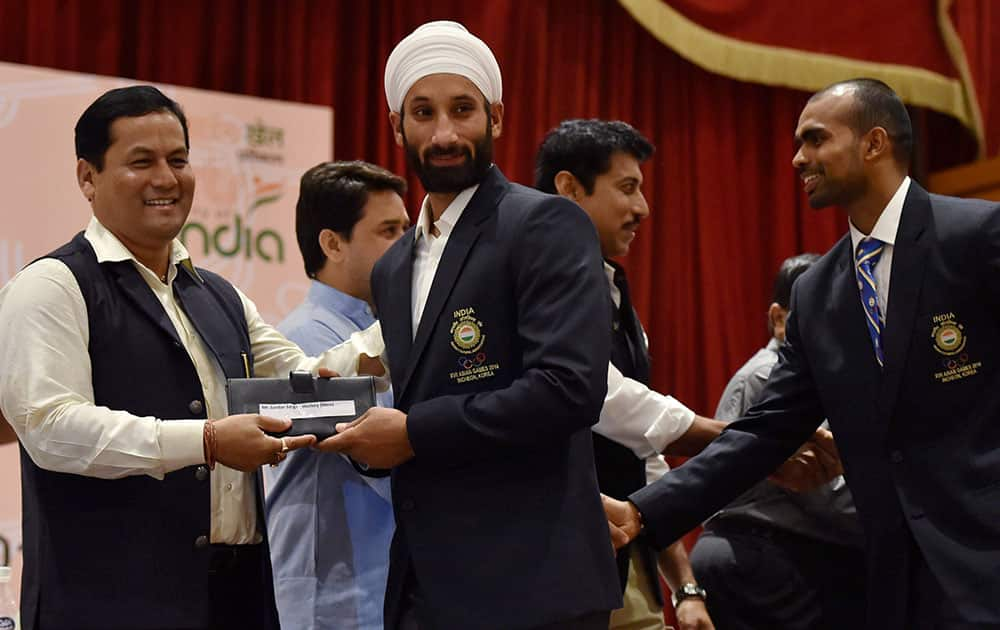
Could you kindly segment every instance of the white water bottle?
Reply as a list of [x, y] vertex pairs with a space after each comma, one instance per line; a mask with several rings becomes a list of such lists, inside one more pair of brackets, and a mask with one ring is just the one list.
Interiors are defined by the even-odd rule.
[[10, 567], [4, 566], [0, 566], [0, 630], [18, 630], [21, 626], [18, 622], [19, 617], [17, 604], [15, 603], [10, 583], [11, 575], [11, 571]]

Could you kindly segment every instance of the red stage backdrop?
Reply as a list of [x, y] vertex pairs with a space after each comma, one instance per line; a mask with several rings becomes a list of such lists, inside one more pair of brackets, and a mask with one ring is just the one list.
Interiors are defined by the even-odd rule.
[[[512, 180], [531, 183], [534, 152], [544, 132], [566, 117], [621, 118], [650, 136], [660, 149], [645, 169], [652, 211], [626, 263], [635, 286], [636, 303], [652, 339], [655, 385], [708, 414], [732, 371], [767, 339], [764, 318], [771, 278], [782, 258], [800, 251], [825, 251], [845, 229], [844, 218], [831, 210], [816, 213], [805, 208], [790, 162], [792, 130], [807, 93], [735, 81], [704, 71], [663, 45], [614, 0], [458, 2], [310, 0], [235, 0], [158, 2], [115, 0], [0, 0], [0, 60], [334, 106], [337, 158], [366, 158], [408, 175], [402, 154], [392, 143], [382, 88], [383, 63], [395, 42], [426, 19], [461, 20], [493, 48], [505, 73], [506, 134], [497, 142], [497, 162]], [[865, 29], [840, 28], [843, 5], [828, 1], [795, 5], [747, 0], [688, 0], [667, 3], [715, 28], [727, 24], [726, 10], [757, 18], [748, 22], [754, 42], [766, 41], [765, 24], [781, 24], [783, 33], [809, 32], [792, 43], [835, 54], [861, 50], [895, 63], [906, 48], [921, 56], [943, 47], [926, 29], [927, 41], [901, 40], [899, 28], [935, 14], [936, 0], [879, 0], [864, 4]], [[1000, 32], [1000, 11], [987, 0], [957, 0], [950, 9], [976, 83], [989, 154], [996, 152], [1000, 138], [1000, 82], [990, 81], [999, 62], [989, 34]], [[973, 158], [978, 146], [961, 122], [940, 114], [917, 109], [914, 120], [922, 136], [918, 167], [933, 171]], [[947, 61], [926, 59], [924, 63], [938, 72], [955, 76]], [[410, 208], [416, 208], [421, 190], [411, 176]]]
[[[487, 2], [388, 0], [232, 0], [159, 2], [126, 0], [0, 0], [0, 60], [333, 106], [335, 112], [336, 158], [364, 158], [410, 176], [390, 133], [382, 85], [383, 65], [393, 45], [419, 24], [434, 18], [459, 20], [493, 47], [504, 72], [506, 119], [495, 160], [513, 181], [532, 183], [534, 153], [545, 131], [567, 117], [617, 118], [629, 121], [660, 147], [644, 170], [651, 211], [626, 262], [637, 306], [651, 338], [654, 386], [709, 414], [731, 373], [767, 340], [765, 317], [773, 275], [783, 258], [804, 251], [825, 252], [846, 229], [846, 218], [835, 210], [809, 211], [791, 167], [793, 129], [807, 92], [734, 80], [702, 69], [656, 39], [625, 7], [614, 0], [491, 0]], [[954, 81], [961, 78], [940, 32], [928, 21], [938, 19], [938, 0], [871, 0], [863, 5], [832, 0], [786, 3], [757, 0], [669, 0], [666, 5], [707, 27], [757, 44], [803, 47], [810, 51], [920, 67]], [[982, 119], [983, 145], [967, 122], [927, 109], [913, 110], [919, 140], [917, 175], [973, 159], [982, 146], [993, 156], [1000, 142], [1000, 87], [995, 33], [1000, 32], [1000, 8], [988, 0], [944, 0], [965, 51]], [[422, 193], [412, 176], [408, 206], [415, 211]], [[74, 174], [58, 171], [50, 176], [68, 178]]]

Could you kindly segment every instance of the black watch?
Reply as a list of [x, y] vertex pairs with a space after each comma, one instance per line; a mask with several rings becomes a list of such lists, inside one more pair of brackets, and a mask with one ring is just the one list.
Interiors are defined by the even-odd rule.
[[676, 608], [680, 602], [688, 598], [695, 597], [704, 601], [707, 596], [706, 591], [695, 583], [688, 582], [680, 585], [678, 589], [671, 594], [671, 599], [672, 605]]

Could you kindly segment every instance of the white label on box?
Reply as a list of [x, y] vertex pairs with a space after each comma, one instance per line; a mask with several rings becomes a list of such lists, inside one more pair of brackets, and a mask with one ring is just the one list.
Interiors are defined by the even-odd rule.
[[356, 416], [355, 402], [351, 400], [337, 400], [335, 401], [322, 401], [303, 403], [260, 403], [258, 414], [278, 419], [295, 419], [321, 417]]

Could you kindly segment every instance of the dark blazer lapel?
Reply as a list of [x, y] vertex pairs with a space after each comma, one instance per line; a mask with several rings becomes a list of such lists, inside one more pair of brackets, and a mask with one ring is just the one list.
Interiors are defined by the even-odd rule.
[[[392, 301], [380, 305], [388, 316], [379, 317], [382, 328], [382, 334], [389, 360], [390, 366], [407, 368], [413, 340], [412, 331], [412, 283], [414, 238], [415, 230], [411, 228], [403, 235], [399, 244], [388, 251], [386, 261], [388, 290], [383, 293]], [[396, 394], [397, 401], [400, 395]]]
[[400, 384], [400, 390], [397, 395], [401, 398], [418, 363], [441, 312], [460, 274], [467, 256], [480, 235], [482, 222], [494, 212], [499, 200], [510, 185], [495, 165], [484, 179], [464, 210], [449, 238], [436, 272], [411, 349], [407, 371]]
[[181, 343], [178, 334], [163, 307], [156, 298], [153, 292], [130, 261], [102, 263], [109, 269], [112, 276], [121, 287], [123, 291], [139, 308], [146, 315], [164, 331], [174, 342]]
[[847, 368], [858, 373], [860, 380], [867, 385], [865, 391], [858, 393], [861, 400], [874, 402], [882, 376], [877, 361], [862, 307], [854, 264], [852, 241], [849, 235], [842, 240], [832, 288], [830, 319], [834, 333], [834, 338], [841, 342], [841, 347], [846, 356], [845, 361]]
[[880, 413], [891, 417], [913, 332], [913, 328], [928, 255], [928, 237], [926, 229], [930, 221], [930, 202], [928, 193], [912, 181], [902, 211], [893, 252], [888, 311], [884, 328], [884, 377], [879, 397]]

